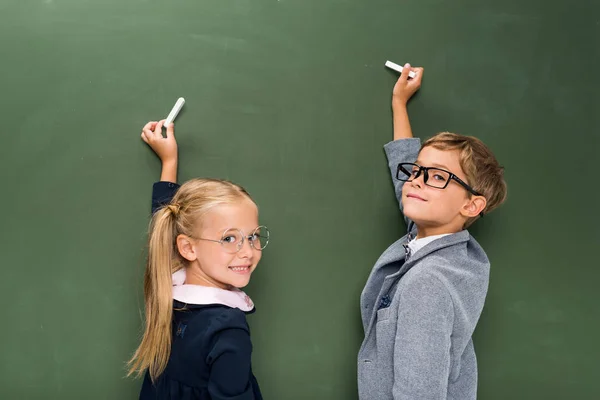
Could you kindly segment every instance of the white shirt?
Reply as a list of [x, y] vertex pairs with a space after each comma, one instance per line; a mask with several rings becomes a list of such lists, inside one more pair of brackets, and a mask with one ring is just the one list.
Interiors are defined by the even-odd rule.
[[433, 241], [441, 238], [445, 236], [450, 235], [450, 233], [446, 233], [446, 234], [435, 235], [417, 239], [417, 238], [414, 239], [410, 241], [407, 245], [410, 250], [410, 254], [413, 255], [419, 250], [425, 246]]

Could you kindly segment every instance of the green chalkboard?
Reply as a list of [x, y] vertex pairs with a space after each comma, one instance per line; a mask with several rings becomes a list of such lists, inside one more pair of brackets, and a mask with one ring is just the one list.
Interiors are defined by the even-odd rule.
[[599, 138], [600, 3], [596, 1], [538, 0], [370, 0], [1, 0], [0, 5], [1, 224], [0, 235], [0, 399], [131, 399], [137, 397], [140, 381], [126, 378], [124, 364], [136, 347], [141, 329], [142, 277], [151, 188], [159, 173], [159, 162], [138, 136], [146, 120], [164, 118], [178, 97], [186, 97], [186, 106], [177, 119], [181, 180], [199, 176], [227, 178], [245, 185], [260, 205], [262, 221], [272, 229], [272, 240], [248, 289], [259, 311], [249, 318], [253, 334], [255, 371], [267, 400], [356, 400], [356, 355], [362, 339], [358, 302], [362, 287], [379, 253], [404, 232], [381, 146], [392, 138], [390, 96], [396, 74], [383, 67], [385, 60], [426, 66], [423, 88], [409, 107], [415, 133], [425, 137], [446, 129], [483, 138], [505, 166], [510, 198], [505, 206], [476, 224], [472, 230], [493, 261], [488, 301], [474, 338], [479, 362], [479, 398], [486, 400], [525, 399], [600, 399], [600, 322], [598, 285], [600, 272], [596, 251], [600, 241], [598, 160]]

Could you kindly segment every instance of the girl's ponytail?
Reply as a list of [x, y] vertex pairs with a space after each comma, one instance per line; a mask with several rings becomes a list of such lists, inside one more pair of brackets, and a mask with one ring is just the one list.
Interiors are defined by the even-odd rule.
[[140, 376], [147, 368], [153, 381], [165, 370], [169, 358], [171, 345], [172, 302], [172, 275], [180, 266], [177, 260], [177, 251], [175, 247], [176, 222], [178, 207], [169, 205], [155, 213], [150, 226], [149, 239], [148, 261], [144, 279], [144, 290], [146, 317], [144, 334], [141, 343], [129, 363], [129, 375], [136, 374]]

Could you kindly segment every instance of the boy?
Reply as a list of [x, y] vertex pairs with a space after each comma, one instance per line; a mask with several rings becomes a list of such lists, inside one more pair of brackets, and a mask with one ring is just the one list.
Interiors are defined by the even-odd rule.
[[[476, 138], [442, 132], [421, 145], [419, 139], [413, 138], [406, 107], [408, 101], [421, 85], [423, 68], [411, 68], [407, 63], [393, 90], [394, 141], [384, 146], [388, 160], [397, 198], [407, 223], [409, 233], [387, 249], [375, 264], [361, 296], [361, 311], [365, 335], [358, 357], [358, 377], [359, 397], [363, 400], [399, 399], [414, 400], [445, 399], [465, 400], [476, 399], [477, 381], [477, 367], [472, 335], [482, 310], [488, 286], [490, 263], [484, 251], [466, 229], [476, 220], [499, 206], [506, 199], [506, 187], [502, 169], [489, 149]], [[410, 70], [417, 74], [414, 79], [407, 79]]]

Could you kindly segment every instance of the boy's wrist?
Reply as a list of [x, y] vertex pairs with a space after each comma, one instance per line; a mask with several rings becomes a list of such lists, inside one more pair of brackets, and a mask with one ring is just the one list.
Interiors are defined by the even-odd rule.
[[392, 107], [394, 111], [406, 111], [407, 107], [407, 103], [405, 100], [394, 97], [392, 100]]

